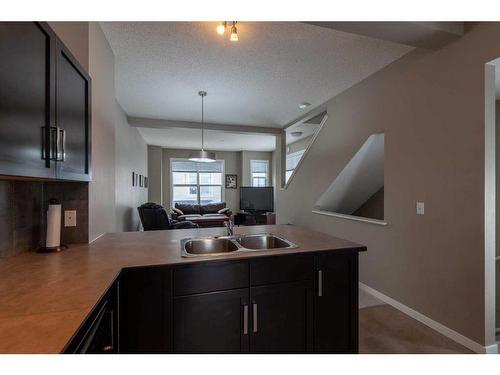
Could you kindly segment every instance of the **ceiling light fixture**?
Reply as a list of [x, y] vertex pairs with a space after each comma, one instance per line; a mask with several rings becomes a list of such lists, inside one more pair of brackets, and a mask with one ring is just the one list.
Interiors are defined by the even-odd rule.
[[307, 102], [303, 102], [299, 104], [299, 108], [302, 109], [304, 109], [310, 106], [311, 106], [311, 104]]
[[197, 162], [216, 162], [216, 154], [213, 152], [205, 151], [204, 148], [204, 97], [208, 95], [206, 91], [199, 91], [198, 94], [202, 100], [202, 105], [201, 128], [201, 150], [199, 151], [191, 152], [189, 156], [189, 160]]
[[219, 35], [224, 35], [226, 30], [229, 24], [231, 26], [230, 33], [230, 41], [235, 42], [239, 40], [236, 24], [237, 24], [237, 21], [224, 21], [216, 27], [216, 30]]
[[236, 25], [236, 21], [234, 21], [232, 26], [231, 28], [231, 32], [230, 41], [235, 42], [239, 40], [237, 32], [237, 29], [235, 25]]
[[225, 21], [223, 22], [217, 26], [216, 30], [219, 35], [223, 35], [225, 32], [227, 26], [227, 22]]

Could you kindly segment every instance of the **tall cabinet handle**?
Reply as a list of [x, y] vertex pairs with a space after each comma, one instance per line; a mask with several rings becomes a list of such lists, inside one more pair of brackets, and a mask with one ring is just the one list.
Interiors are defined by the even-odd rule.
[[52, 126], [48, 128], [50, 141], [49, 146], [50, 151], [49, 156], [50, 160], [57, 161], [65, 161], [65, 154], [66, 134], [65, 130], [56, 126]]
[[258, 322], [257, 303], [253, 303], [253, 333], [257, 333], [258, 331]]
[[249, 325], [248, 318], [248, 305], [245, 304], [243, 307], [243, 334], [246, 335], [248, 334], [248, 323]]
[[66, 137], [66, 133], [64, 129], [59, 128], [59, 130], [61, 133], [61, 145], [60, 156], [58, 159], [58, 161], [64, 161], [65, 159], [65, 151]]
[[318, 270], [318, 296], [321, 297], [322, 297], [323, 291], [323, 281], [322, 270]]

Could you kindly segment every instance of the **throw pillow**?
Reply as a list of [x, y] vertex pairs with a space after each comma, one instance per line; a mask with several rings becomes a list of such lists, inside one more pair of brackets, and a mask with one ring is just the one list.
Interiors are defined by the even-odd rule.
[[179, 215], [184, 215], [183, 211], [180, 210], [180, 209], [173, 207], [175, 208], [171, 208], [173, 209], [171, 210]]

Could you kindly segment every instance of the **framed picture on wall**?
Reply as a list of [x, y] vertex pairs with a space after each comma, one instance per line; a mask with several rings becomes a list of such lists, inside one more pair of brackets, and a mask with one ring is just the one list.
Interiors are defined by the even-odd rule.
[[228, 189], [237, 189], [237, 175], [235, 174], [226, 174], [225, 177], [225, 187]]
[[137, 176], [134, 171], [133, 173], [132, 171], [132, 186], [135, 187], [136, 185], [136, 176]]
[[148, 188], [148, 178], [146, 175], [144, 178], [144, 187], [147, 188]]
[[143, 176], [141, 175], [139, 175], [139, 187], [143, 187]]

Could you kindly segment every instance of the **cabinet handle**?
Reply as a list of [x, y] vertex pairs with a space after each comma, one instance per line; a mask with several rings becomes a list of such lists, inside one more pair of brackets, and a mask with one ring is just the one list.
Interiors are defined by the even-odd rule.
[[62, 135], [61, 153], [61, 161], [64, 161], [65, 159], [65, 153], [66, 135], [66, 131], [63, 129], [61, 129]]
[[60, 128], [56, 126], [52, 126], [48, 128], [50, 141], [49, 147], [50, 151], [49, 152], [49, 156], [50, 160], [59, 161], [65, 161], [65, 151], [66, 135], [65, 130]]
[[253, 333], [257, 333], [258, 331], [258, 322], [257, 307], [257, 303], [253, 303]]
[[321, 297], [322, 297], [323, 291], [323, 283], [322, 270], [318, 270], [318, 296]]
[[56, 161], [64, 161], [65, 159], [65, 149], [66, 135], [65, 130], [58, 127], [56, 127], [56, 133], [57, 131], [56, 140]]
[[243, 307], [243, 334], [246, 335], [248, 334], [248, 323], [249, 325], [248, 318], [248, 305], [245, 304]]
[[50, 132], [49, 135], [50, 142], [49, 145], [49, 156], [50, 160], [55, 160], [57, 159], [58, 141], [58, 128], [54, 126], [50, 126], [48, 130]]

